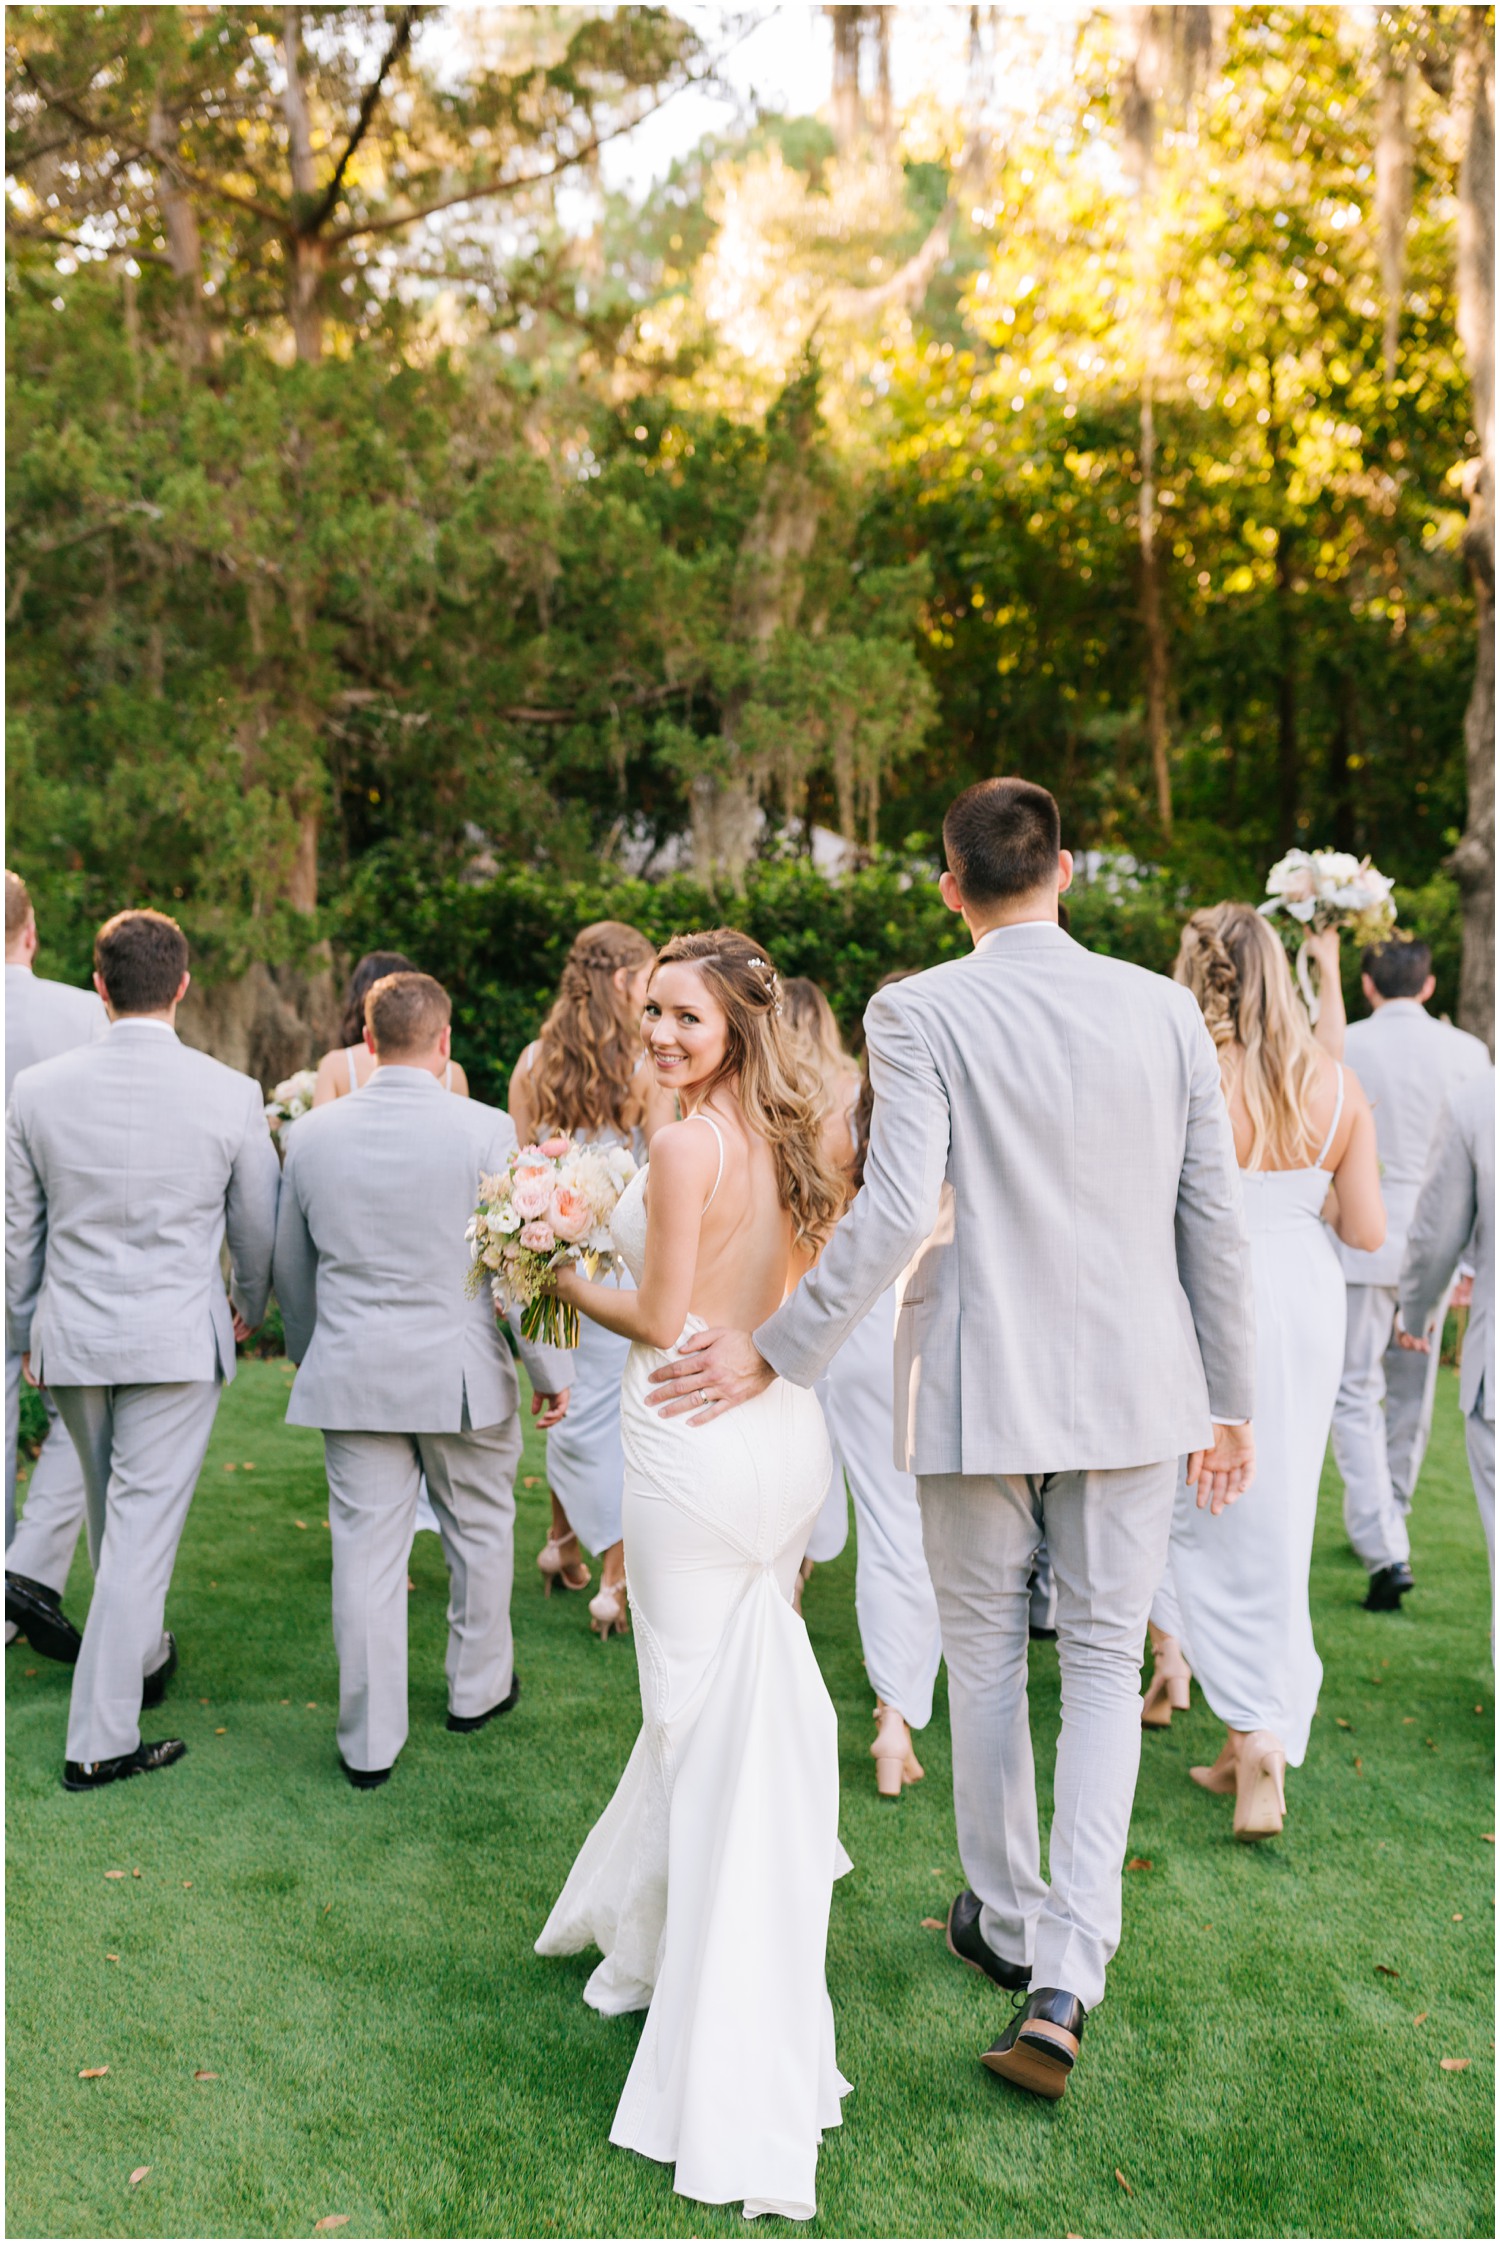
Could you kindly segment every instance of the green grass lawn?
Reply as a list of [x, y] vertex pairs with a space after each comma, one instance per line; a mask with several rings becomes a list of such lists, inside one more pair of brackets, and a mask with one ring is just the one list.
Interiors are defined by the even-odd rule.
[[[545, 1531], [539, 1445], [523, 1466], [515, 1620], [524, 1693], [516, 1714], [470, 1738], [443, 1729], [443, 1567], [435, 1538], [418, 1538], [411, 1612], [411, 1740], [387, 1789], [356, 1794], [337, 1770], [321, 1444], [282, 1425], [286, 1367], [249, 1363], [225, 1401], [168, 1604], [183, 1666], [148, 1735], [184, 1734], [190, 1756], [164, 1775], [83, 1798], [60, 1790], [68, 1673], [18, 1645], [8, 1652], [8, 2232], [13, 2236], [304, 2235], [333, 2214], [349, 2236], [740, 2236], [741, 2215], [675, 2198], [667, 2171], [609, 2147], [606, 2135], [640, 2022], [596, 2017], [580, 2000], [590, 1961], [542, 1962], [530, 1947], [581, 1839], [614, 1785], [639, 1721], [633, 1647], [591, 1640], [582, 1599], [544, 1599], [531, 1562]], [[1325, 1479], [1313, 1608], [1327, 1679], [1307, 1765], [1290, 1776], [1287, 1835], [1255, 1850], [1232, 1843], [1229, 1803], [1200, 1795], [1185, 1773], [1218, 1742], [1202, 1704], [1145, 1743], [1120, 1952], [1067, 2098], [1052, 2107], [1006, 2089], [976, 2063], [1009, 2008], [927, 1928], [958, 1887], [944, 1702], [920, 1744], [928, 1781], [893, 1808], [876, 1802], [848, 1552], [810, 1584], [806, 1617], [841, 1719], [844, 1836], [856, 1869], [835, 1891], [829, 1966], [842, 2066], [855, 2088], [820, 2160], [818, 2234], [1493, 2236], [1493, 1717], [1486, 1563], [1466, 1471], [1453, 1376], [1447, 1372], [1413, 1529], [1418, 1591], [1398, 1617], [1360, 1611], [1361, 1572], [1341, 1541], [1336, 1476]], [[1055, 1653], [1033, 1650], [1033, 1718], [1048, 1769], [1059, 1708]], [[88, 1571], [80, 1560], [69, 1605], [82, 1620]]]

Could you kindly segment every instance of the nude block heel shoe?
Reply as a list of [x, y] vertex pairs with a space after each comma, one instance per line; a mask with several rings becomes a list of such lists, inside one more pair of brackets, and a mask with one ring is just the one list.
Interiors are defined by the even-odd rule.
[[629, 1634], [627, 1585], [622, 1581], [617, 1584], [603, 1586], [589, 1604], [590, 1626], [603, 1642], [613, 1633]]
[[[568, 1591], [580, 1591], [587, 1589], [592, 1579], [591, 1572], [580, 1556], [576, 1534], [571, 1533], [563, 1538], [550, 1534], [535, 1563], [543, 1576], [544, 1594], [549, 1596], [556, 1584]], [[573, 1556], [565, 1556], [571, 1546]]]
[[877, 1700], [875, 1712], [877, 1735], [870, 1749], [876, 1765], [878, 1795], [883, 1798], [899, 1798], [904, 1785], [920, 1781], [924, 1773], [914, 1753], [909, 1727], [897, 1709]]
[[1169, 1727], [1174, 1711], [1183, 1712], [1189, 1710], [1191, 1673], [1178, 1640], [1164, 1634], [1154, 1644], [1153, 1673], [1143, 1701], [1141, 1720], [1143, 1727], [1164, 1728]]
[[1275, 1734], [1262, 1729], [1243, 1738], [1239, 1752], [1233, 1828], [1235, 1839], [1251, 1843], [1281, 1834], [1286, 1812], [1284, 1784], [1286, 1754]]

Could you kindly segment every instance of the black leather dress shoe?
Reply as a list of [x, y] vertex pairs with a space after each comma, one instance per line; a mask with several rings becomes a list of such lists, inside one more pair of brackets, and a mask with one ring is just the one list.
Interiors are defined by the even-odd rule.
[[354, 1768], [340, 1757], [340, 1765], [351, 1785], [358, 1789], [375, 1789], [388, 1782], [392, 1774], [392, 1767], [375, 1770], [362, 1770]]
[[946, 1932], [947, 1946], [952, 1954], [987, 1976], [998, 1985], [1010, 1992], [1024, 1991], [1030, 1984], [1029, 1966], [1009, 1963], [991, 1948], [981, 1933], [979, 1921], [982, 1904], [979, 1897], [967, 1889], [955, 1898], [949, 1910]]
[[518, 1702], [521, 1688], [519, 1675], [513, 1671], [512, 1685], [506, 1697], [485, 1712], [472, 1716], [462, 1716], [449, 1712], [445, 1726], [450, 1732], [469, 1733], [479, 1730], [497, 1716], [510, 1712]]
[[181, 1759], [187, 1751], [186, 1743], [178, 1738], [149, 1742], [144, 1741], [130, 1754], [92, 1763], [65, 1762], [63, 1780], [64, 1788], [77, 1793], [161, 1769]]
[[143, 1680], [142, 1709], [150, 1709], [159, 1706], [164, 1700], [167, 1684], [176, 1671], [178, 1664], [178, 1646], [174, 1635], [167, 1631], [168, 1655], [162, 1665]]
[[1414, 1587], [1414, 1579], [1409, 1565], [1402, 1561], [1378, 1570], [1371, 1576], [1367, 1594], [1362, 1606], [1368, 1611], [1395, 1611], [1400, 1609], [1402, 1597]]
[[81, 1634], [62, 1612], [59, 1593], [44, 1584], [7, 1571], [5, 1604], [6, 1618], [40, 1655], [68, 1664], [76, 1663], [82, 1641]]
[[1057, 1628], [1030, 1624], [1028, 1632], [1030, 1641], [1056, 1641], [1058, 1636]]
[[1086, 2012], [1076, 1997], [1064, 1990], [1041, 1987], [1029, 1996], [1010, 2025], [980, 2060], [988, 2069], [1019, 2087], [1050, 2100], [1061, 2099], [1079, 2053]]

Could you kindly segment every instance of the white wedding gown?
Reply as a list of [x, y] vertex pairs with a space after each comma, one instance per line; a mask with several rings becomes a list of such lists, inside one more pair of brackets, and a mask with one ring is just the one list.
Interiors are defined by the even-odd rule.
[[[707, 2203], [743, 2202], [744, 2214], [812, 2219], [820, 2133], [840, 2123], [843, 2093], [824, 1967], [832, 1884], [850, 1865], [838, 1839], [837, 1716], [791, 1596], [806, 1543], [829, 1481], [830, 1449], [815, 1396], [781, 1381], [703, 1428], [660, 1416], [648, 1404], [647, 1375], [672, 1352], [633, 1344], [623, 1378], [624, 1543], [643, 1704], [643, 1727], [613, 1798], [587, 1838], [535, 1948], [543, 1956], [602, 1951], [584, 1998], [601, 2013], [648, 2012], [610, 2134], [612, 2143], [674, 2166], [677, 2192]], [[646, 1235], [644, 1168], [621, 1197], [612, 1225], [616, 1246], [640, 1283]]]

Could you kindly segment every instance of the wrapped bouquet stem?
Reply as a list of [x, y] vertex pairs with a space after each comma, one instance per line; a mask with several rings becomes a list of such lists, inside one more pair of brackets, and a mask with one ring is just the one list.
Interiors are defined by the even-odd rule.
[[501, 1175], [481, 1178], [481, 1198], [467, 1229], [472, 1259], [471, 1285], [475, 1290], [487, 1280], [498, 1312], [519, 1311], [522, 1335], [528, 1340], [569, 1349], [579, 1345], [579, 1312], [550, 1291], [550, 1281], [561, 1268], [577, 1265], [592, 1280], [623, 1267], [612, 1246], [608, 1219], [637, 1166], [631, 1153], [621, 1146], [594, 1147], [559, 1136], [516, 1150]]
[[1349, 932], [1363, 946], [1388, 940], [1395, 931], [1395, 910], [1391, 900], [1392, 881], [1374, 869], [1369, 860], [1333, 850], [1289, 851], [1267, 875], [1267, 896], [1258, 909], [1275, 923], [1293, 959], [1296, 979], [1312, 1022], [1318, 1021], [1321, 1004], [1307, 938], [1330, 929]]

